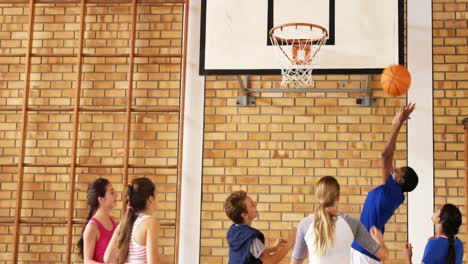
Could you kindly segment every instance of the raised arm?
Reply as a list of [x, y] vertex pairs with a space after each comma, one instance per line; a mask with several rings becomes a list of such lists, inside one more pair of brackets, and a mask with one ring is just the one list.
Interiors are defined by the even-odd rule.
[[393, 160], [394, 152], [396, 148], [396, 142], [398, 134], [402, 126], [406, 120], [410, 119], [410, 114], [414, 111], [415, 107], [415, 103], [410, 103], [405, 106], [401, 106], [400, 109], [396, 114], [392, 122], [392, 127], [389, 138], [382, 153], [382, 171], [383, 183], [385, 183], [392, 172], [393, 168]]
[[389, 253], [387, 248], [385, 245], [381, 231], [379, 230], [374, 226], [373, 226], [370, 231], [370, 234], [376, 243], [380, 246], [377, 251], [373, 253], [373, 254], [381, 260], [384, 261], [388, 259], [389, 255]]

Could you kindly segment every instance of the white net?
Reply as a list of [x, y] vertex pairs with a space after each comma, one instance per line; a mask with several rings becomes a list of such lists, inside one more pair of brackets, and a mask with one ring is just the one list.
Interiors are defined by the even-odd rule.
[[325, 43], [328, 37], [328, 33], [326, 29], [317, 25], [305, 23], [292, 23], [277, 26], [270, 30], [270, 38], [273, 45], [277, 47], [276, 49], [279, 61], [281, 62], [282, 76], [281, 86], [284, 88], [311, 88], [315, 86], [312, 76], [312, 72], [315, 65], [318, 52]]

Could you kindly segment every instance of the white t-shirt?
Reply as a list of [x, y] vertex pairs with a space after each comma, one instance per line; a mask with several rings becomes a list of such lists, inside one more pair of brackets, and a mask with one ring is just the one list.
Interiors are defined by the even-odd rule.
[[355, 238], [364, 248], [370, 252], [375, 253], [380, 247], [372, 238], [364, 226], [356, 219], [344, 214], [338, 215], [335, 224], [335, 236], [333, 246], [326, 251], [325, 255], [320, 256], [314, 251], [315, 237], [313, 228], [314, 218], [313, 214], [300, 221], [296, 237], [296, 241], [292, 257], [297, 260], [303, 260], [308, 250], [309, 254], [309, 262], [314, 264], [345, 263], [350, 263], [350, 251], [352, 242]]

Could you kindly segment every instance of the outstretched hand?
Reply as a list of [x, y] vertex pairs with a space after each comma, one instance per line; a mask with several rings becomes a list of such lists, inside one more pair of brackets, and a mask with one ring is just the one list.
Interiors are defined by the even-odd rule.
[[282, 238], [280, 238], [276, 240], [273, 246], [273, 248], [276, 250], [274, 251], [279, 250], [279, 248], [286, 245], [287, 242], [288, 241]]
[[405, 105], [400, 106], [400, 108], [398, 112], [396, 113], [394, 118], [392, 122], [392, 125], [400, 124], [400, 125], [404, 123], [406, 120], [410, 119], [410, 114], [414, 111], [415, 107], [415, 103], [411, 102], [408, 105], [404, 106]]
[[403, 249], [403, 256], [406, 264], [410, 264], [412, 263], [411, 261], [413, 253], [412, 252], [412, 245], [409, 243], [405, 243], [405, 247]]

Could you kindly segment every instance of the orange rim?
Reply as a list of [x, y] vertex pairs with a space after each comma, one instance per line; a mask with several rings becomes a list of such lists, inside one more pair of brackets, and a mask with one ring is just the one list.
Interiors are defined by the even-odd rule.
[[[275, 39], [284, 43], [292, 44], [297, 43], [306, 43], [319, 41], [325, 39], [323, 38], [328, 38], [328, 30], [321, 26], [316, 24], [306, 23], [285, 23], [287, 24], [282, 24], [274, 27], [270, 29], [269, 34], [270, 38]], [[276, 30], [285, 28], [286, 27], [295, 27], [299, 26], [304, 26], [312, 28], [317, 28], [323, 31], [323, 36], [318, 38], [310, 39], [283, 38], [279, 37], [274, 34]]]

